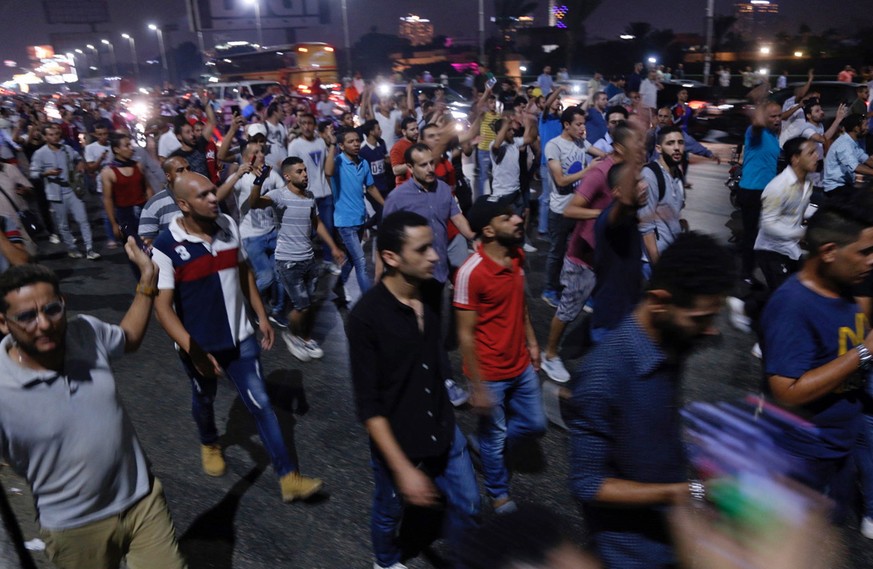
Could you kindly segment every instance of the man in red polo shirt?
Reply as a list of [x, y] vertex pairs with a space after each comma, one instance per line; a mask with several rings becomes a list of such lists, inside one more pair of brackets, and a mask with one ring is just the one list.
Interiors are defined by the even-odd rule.
[[460, 348], [471, 387], [470, 403], [481, 414], [478, 431], [479, 450], [485, 487], [496, 513], [506, 513], [516, 509], [509, 495], [509, 476], [504, 459], [505, 449], [519, 438], [541, 436], [546, 428], [538, 376], [540, 353], [526, 305], [522, 245], [523, 239], [523, 219], [514, 213], [511, 202], [496, 196], [480, 196], [467, 215], [472, 230], [479, 236], [480, 244], [475, 252], [459, 269], [455, 283], [454, 304], [456, 309]]
[[402, 137], [398, 139], [390, 149], [389, 154], [393, 172], [396, 178], [395, 182], [398, 186], [410, 177], [410, 173], [407, 168], [405, 157], [406, 150], [418, 141], [419, 133], [418, 123], [415, 118], [409, 117], [405, 117], [400, 124]]

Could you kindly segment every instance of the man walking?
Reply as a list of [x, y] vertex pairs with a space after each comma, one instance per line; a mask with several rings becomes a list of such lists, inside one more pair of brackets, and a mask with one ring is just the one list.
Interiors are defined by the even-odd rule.
[[[274, 335], [246, 258], [237, 226], [229, 216], [219, 213], [215, 186], [207, 177], [194, 173], [184, 173], [177, 178], [173, 190], [182, 214], [154, 241], [153, 258], [162, 271], [158, 283], [159, 293], [155, 308], [158, 319], [171, 339], [178, 345], [180, 358], [192, 384], [192, 411], [200, 434], [203, 470], [209, 476], [223, 476], [226, 467], [215, 424], [213, 407], [219, 375], [226, 374], [234, 384], [243, 403], [254, 418], [279, 480], [283, 502], [310, 497], [322, 487], [322, 480], [302, 476], [285, 445], [276, 416], [272, 409], [260, 371], [259, 351], [272, 348]], [[246, 300], [257, 318], [259, 329], [263, 336], [259, 346], [246, 309]]]
[[48, 558], [60, 569], [120, 568], [123, 558], [129, 567], [186, 568], [175, 539], [175, 530], [159, 480], [153, 476], [131, 420], [120, 401], [109, 361], [139, 349], [149, 323], [158, 269], [130, 238], [124, 249], [141, 274], [132, 303], [119, 325], [112, 325], [85, 314], [68, 319], [57, 275], [41, 265], [29, 264], [14, 267], [0, 275], [0, 331], [7, 335], [0, 343], [0, 422], [2, 457], [31, 487]]
[[[701, 482], [688, 481], [679, 410], [682, 365], [695, 346], [705, 337], [716, 333], [713, 324], [733, 283], [733, 261], [730, 254], [711, 237], [693, 233], [680, 236], [654, 267], [646, 295], [633, 312], [586, 357], [574, 380], [569, 425], [571, 448], [570, 482], [572, 495], [581, 502], [594, 547], [606, 569], [647, 569], [676, 567], [676, 563], [665, 515], [669, 506], [690, 500], [692, 492], [701, 498], [705, 490]], [[626, 190], [607, 215], [616, 214], [625, 202], [630, 206], [638, 199], [631, 169], [627, 168], [627, 181], [616, 184]]]
[[447, 393], [442, 384], [449, 371], [444, 365], [439, 316], [422, 298], [422, 284], [433, 277], [439, 258], [433, 246], [433, 234], [426, 219], [413, 212], [398, 211], [383, 218], [378, 235], [378, 251], [387, 270], [380, 282], [364, 295], [351, 312], [348, 325], [351, 366], [358, 419], [364, 424], [370, 438], [375, 487], [373, 498], [371, 529], [375, 559], [374, 568], [405, 569], [397, 536], [405, 505], [430, 508], [445, 507], [448, 513], [447, 536], [456, 552], [463, 534], [477, 525], [480, 500], [474, 472], [463, 435], [457, 426]]
[[509, 473], [505, 461], [506, 452], [523, 437], [536, 437], [544, 434], [546, 427], [538, 376], [540, 353], [526, 304], [523, 264], [523, 221], [506, 200], [491, 196], [482, 196], [476, 200], [468, 215], [471, 227], [481, 240], [476, 251], [459, 269], [455, 284], [454, 305], [456, 309], [459, 343], [471, 389], [470, 404], [480, 413], [478, 435], [485, 488], [495, 511], [501, 513], [512, 511], [516, 507], [509, 494]]
[[101, 256], [93, 249], [92, 233], [84, 204], [70, 186], [74, 168], [81, 173], [85, 168], [80, 155], [61, 142], [61, 131], [55, 124], [48, 124], [43, 127], [43, 133], [46, 143], [33, 154], [30, 166], [30, 178], [43, 178], [46, 197], [50, 203], [56, 226], [70, 258], [79, 259], [84, 256], [76, 247], [75, 240], [69, 228], [68, 213], [73, 217], [79, 227], [85, 246], [85, 256], [90, 260], [98, 260]]

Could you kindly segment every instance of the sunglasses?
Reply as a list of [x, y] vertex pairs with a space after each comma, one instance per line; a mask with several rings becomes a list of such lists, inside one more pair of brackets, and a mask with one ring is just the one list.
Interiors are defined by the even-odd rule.
[[40, 312], [51, 322], [55, 322], [61, 318], [65, 311], [65, 303], [61, 300], [57, 300], [49, 303], [39, 308], [18, 313], [13, 315], [9, 314], [7, 318], [21, 327], [27, 330], [35, 328]]

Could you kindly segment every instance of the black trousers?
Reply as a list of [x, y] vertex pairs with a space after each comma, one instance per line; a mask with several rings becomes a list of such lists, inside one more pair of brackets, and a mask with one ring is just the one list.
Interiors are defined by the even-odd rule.
[[742, 278], [750, 278], [755, 268], [755, 255], [754, 246], [758, 233], [761, 210], [761, 200], [762, 190], [746, 189], [741, 187], [738, 192], [738, 202], [740, 207], [743, 232], [741, 244]]

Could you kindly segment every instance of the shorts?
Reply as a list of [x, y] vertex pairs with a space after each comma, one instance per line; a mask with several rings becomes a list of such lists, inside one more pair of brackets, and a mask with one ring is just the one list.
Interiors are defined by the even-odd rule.
[[295, 310], [302, 311], [309, 308], [317, 290], [320, 266], [314, 257], [303, 261], [276, 261], [277, 270], [283, 286], [288, 295]]
[[570, 323], [577, 318], [593, 291], [596, 281], [595, 275], [592, 269], [574, 263], [565, 257], [560, 275], [560, 282], [563, 287], [556, 315], [559, 320], [565, 323]]

